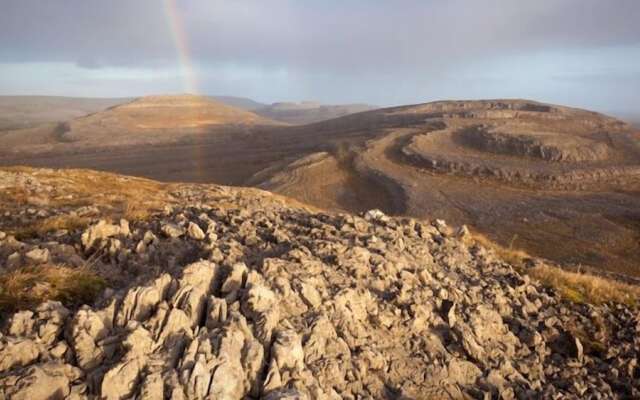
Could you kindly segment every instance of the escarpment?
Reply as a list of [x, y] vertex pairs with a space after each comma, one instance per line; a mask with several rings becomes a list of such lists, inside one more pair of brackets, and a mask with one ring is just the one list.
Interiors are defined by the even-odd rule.
[[637, 152], [637, 141], [630, 126], [620, 121], [594, 113], [562, 107], [519, 101], [479, 101], [475, 102], [444, 103], [440, 106], [436, 103], [417, 108], [421, 112], [438, 111], [438, 117], [446, 122], [446, 128], [433, 132], [418, 132], [412, 135], [400, 151], [408, 162], [438, 172], [450, 173], [467, 177], [493, 178], [505, 183], [538, 187], [575, 189], [580, 186], [602, 183], [612, 178], [618, 179], [633, 178], [640, 172], [640, 159]]

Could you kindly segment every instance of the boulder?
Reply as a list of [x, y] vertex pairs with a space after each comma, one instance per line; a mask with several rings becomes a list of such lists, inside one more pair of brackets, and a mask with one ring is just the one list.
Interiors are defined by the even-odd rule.
[[67, 337], [74, 351], [79, 367], [84, 370], [90, 370], [100, 365], [106, 356], [100, 343], [109, 333], [110, 328], [99, 314], [85, 306], [78, 311], [71, 322]]
[[43, 264], [49, 262], [50, 254], [48, 249], [35, 248], [29, 251], [25, 254], [25, 258], [30, 262], [34, 264]]
[[108, 223], [106, 220], [100, 220], [99, 222], [91, 226], [82, 233], [81, 239], [83, 247], [87, 250], [93, 247], [95, 243], [103, 239], [105, 239], [122, 234], [127, 236], [129, 233], [129, 228], [128, 223], [124, 224], [116, 225]]
[[167, 237], [170, 238], [177, 238], [182, 236], [185, 232], [185, 230], [181, 227], [179, 225], [167, 223], [163, 225], [161, 229], [163, 234]]
[[205, 238], [205, 234], [200, 227], [196, 224], [192, 222], [190, 222], [187, 229], [188, 236], [193, 239], [198, 240], [202, 240]]

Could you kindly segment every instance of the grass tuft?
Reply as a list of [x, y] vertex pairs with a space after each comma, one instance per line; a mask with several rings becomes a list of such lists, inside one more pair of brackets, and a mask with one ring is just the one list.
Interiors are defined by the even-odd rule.
[[147, 204], [145, 204], [141, 201], [135, 201], [131, 199], [127, 199], [122, 209], [122, 217], [130, 222], [147, 220], [152, 212]]
[[610, 302], [620, 303], [635, 307], [640, 305], [640, 287], [610, 279], [586, 273], [580, 273], [567, 271], [557, 267], [541, 264], [524, 272], [538, 280], [544, 284], [557, 290], [563, 298], [576, 303], [600, 304]]
[[15, 228], [9, 231], [9, 233], [15, 236], [19, 240], [29, 239], [43, 235], [47, 233], [62, 230], [72, 231], [78, 229], [82, 229], [86, 227], [90, 224], [90, 219], [81, 217], [65, 215], [57, 215], [23, 227]]
[[499, 258], [512, 265], [522, 274], [526, 274], [538, 280], [544, 285], [557, 291], [563, 299], [575, 303], [585, 303], [597, 305], [609, 302], [624, 304], [634, 307], [640, 306], [640, 287], [611, 279], [587, 273], [573, 272], [554, 266], [543, 263], [537, 263], [533, 268], [527, 268], [525, 263], [533, 258], [524, 251], [510, 247], [506, 248], [492, 241], [482, 234], [474, 232], [468, 242], [474, 242], [484, 247], [492, 249]]
[[511, 240], [511, 244], [508, 248], [500, 245], [483, 235], [474, 231], [471, 236], [467, 240], [467, 244], [476, 243], [484, 247], [492, 249], [496, 254], [500, 258], [506, 262], [520, 269], [524, 268], [525, 262], [526, 260], [532, 258], [529, 254], [521, 250], [512, 248], [516, 237]]
[[66, 306], [76, 306], [91, 302], [106, 286], [105, 280], [97, 275], [86, 267], [82, 268], [74, 268], [58, 265], [43, 265], [6, 272], [0, 276], [0, 312], [12, 312], [22, 309], [30, 309], [47, 300], [56, 300], [61, 302]]

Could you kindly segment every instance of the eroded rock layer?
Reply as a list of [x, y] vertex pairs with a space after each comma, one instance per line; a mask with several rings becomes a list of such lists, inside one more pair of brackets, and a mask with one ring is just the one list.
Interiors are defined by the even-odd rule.
[[265, 193], [211, 186], [181, 185], [172, 190], [173, 205], [143, 221], [101, 221], [99, 209], [89, 228], [49, 234], [19, 242], [10, 235], [0, 236], [1, 248], [12, 247], [20, 260], [10, 268], [21, 268], [39, 260], [26, 255], [35, 248], [66, 246], [66, 255], [52, 250], [49, 256], [58, 263], [66, 258], [90, 259], [112, 285], [94, 305], [70, 309], [53, 300], [10, 316], [0, 339], [0, 397], [15, 399], [65, 398], [210, 399], [322, 399], [395, 398], [399, 399], [494, 398], [634, 398], [640, 396], [640, 317], [637, 311], [620, 305], [589, 306], [563, 302], [555, 293], [521, 275], [488, 250], [469, 241], [467, 229], [453, 229], [440, 220], [429, 223], [407, 218], [391, 218], [374, 209], [359, 216], [305, 211]]
[[446, 125], [443, 129], [433, 132], [415, 132], [401, 149], [401, 154], [409, 162], [436, 172], [452, 173], [470, 177], [485, 177], [496, 178], [507, 183], [545, 185], [557, 188], [574, 188], [582, 185], [640, 175], [640, 146], [632, 128], [623, 122], [592, 112], [525, 101], [495, 101], [438, 102], [402, 109], [399, 113], [418, 113], [442, 120]]

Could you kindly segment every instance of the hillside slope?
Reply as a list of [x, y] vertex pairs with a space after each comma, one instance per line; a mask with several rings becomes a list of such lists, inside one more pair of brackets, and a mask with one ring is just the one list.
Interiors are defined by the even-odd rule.
[[0, 96], [0, 131], [5, 130], [28, 128], [47, 123], [54, 123], [66, 121], [100, 111], [132, 100], [128, 98], [83, 98], [48, 96]]
[[424, 218], [441, 217], [457, 225], [466, 224], [506, 247], [517, 248], [579, 269], [589, 265], [620, 274], [640, 277], [640, 131], [614, 118], [593, 112], [523, 100], [488, 100], [484, 101], [448, 101], [368, 111], [304, 126], [223, 126], [212, 135], [191, 135], [177, 142], [133, 145], [101, 151], [94, 145], [79, 151], [73, 144], [58, 143], [55, 152], [42, 152], [31, 146], [24, 148], [32, 153], [0, 154], [0, 165], [26, 164], [35, 166], [92, 168], [169, 181], [210, 182], [235, 185], [251, 185], [297, 198], [306, 203], [338, 210], [357, 212], [376, 207], [390, 214]]
[[112, 146], [172, 142], [186, 136], [208, 133], [222, 127], [250, 127], [260, 125], [273, 125], [278, 123], [244, 110], [232, 107], [205, 97], [189, 95], [177, 96], [147, 96], [92, 114], [58, 124], [39, 126], [34, 128], [9, 131], [0, 134], [0, 142], [5, 152], [45, 152], [67, 147], [89, 147]]
[[[519, 273], [492, 251], [474, 242], [465, 229], [454, 230], [441, 221], [426, 222], [409, 218], [391, 218], [376, 210], [359, 216], [314, 211], [263, 191], [206, 185], [168, 184], [87, 171], [26, 170], [13, 168], [0, 171], [3, 198], [1, 228], [13, 233], [0, 235], [0, 248], [6, 267], [1, 274], [2, 305], [6, 307], [12, 290], [23, 281], [21, 299], [34, 310], [11, 314], [0, 338], [0, 393], [7, 398], [82, 398], [287, 399], [387, 398], [409, 399], [528, 398], [634, 398], [640, 396], [640, 316], [637, 309], [620, 304], [585, 305], [564, 300], [557, 291]], [[100, 276], [107, 288], [87, 305], [79, 306], [76, 288], [86, 289], [87, 274]], [[85, 278], [66, 280], [67, 285], [53, 286], [46, 278], [79, 272]], [[53, 229], [36, 229], [52, 217], [60, 221]], [[67, 226], [68, 219], [84, 218]], [[35, 227], [27, 234], [18, 228]]]
[[233, 96], [211, 96], [214, 100], [232, 107], [239, 108], [248, 111], [254, 111], [267, 105], [256, 101], [249, 98]]
[[304, 125], [332, 119], [341, 117], [347, 115], [371, 110], [377, 107], [363, 104], [327, 105], [315, 102], [302, 102], [298, 103], [286, 102], [280, 102], [265, 106], [252, 110], [256, 113], [265, 117], [294, 125]]
[[[380, 193], [378, 207], [391, 213], [419, 217], [439, 216], [457, 224], [467, 224], [504, 245], [524, 249], [529, 252], [569, 264], [597, 265], [624, 274], [640, 276], [640, 131], [620, 121], [592, 112], [521, 100], [439, 102], [381, 110], [348, 116], [308, 127], [303, 134], [321, 135], [337, 145], [328, 153], [353, 175], [366, 178], [371, 188], [363, 193]], [[312, 191], [310, 187], [318, 187], [318, 175], [333, 176], [339, 171], [327, 160], [324, 169], [293, 163], [278, 170], [277, 179], [266, 178], [257, 186], [295, 197], [307, 203], [335, 203], [353, 211], [353, 201], [344, 202], [339, 190]], [[288, 183], [294, 176], [297, 186]]]

